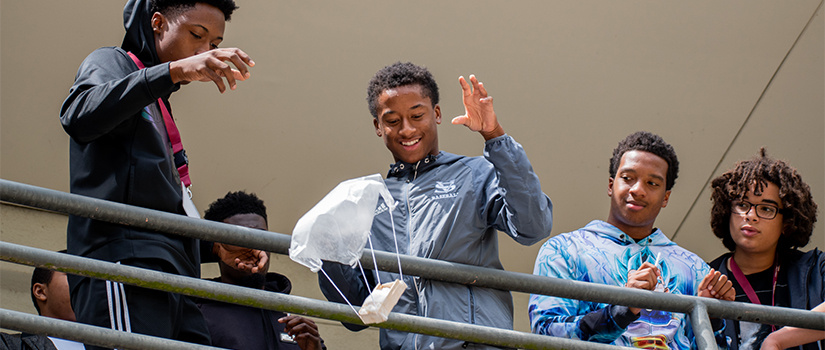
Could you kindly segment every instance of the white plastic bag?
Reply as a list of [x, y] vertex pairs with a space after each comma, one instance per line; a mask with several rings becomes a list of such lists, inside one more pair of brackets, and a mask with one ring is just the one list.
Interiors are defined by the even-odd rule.
[[380, 194], [390, 208], [394, 208], [394, 202], [380, 174], [371, 175], [345, 181], [337, 186], [299, 220], [293, 230], [289, 252], [292, 260], [309, 268], [313, 272], [318, 272], [321, 267], [321, 259], [338, 262], [354, 267], [360, 258], [367, 241]]

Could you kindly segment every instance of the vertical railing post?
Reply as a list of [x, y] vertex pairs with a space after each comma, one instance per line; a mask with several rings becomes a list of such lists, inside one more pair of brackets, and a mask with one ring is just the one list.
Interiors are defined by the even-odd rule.
[[695, 336], [696, 344], [698, 349], [717, 349], [715, 337], [709, 318], [706, 305], [700, 302], [696, 302], [690, 314], [691, 324]]

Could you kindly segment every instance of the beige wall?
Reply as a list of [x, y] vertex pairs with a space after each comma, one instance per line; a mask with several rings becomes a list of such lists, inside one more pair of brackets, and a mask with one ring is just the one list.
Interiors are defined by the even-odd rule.
[[[223, 96], [210, 84], [189, 84], [171, 98], [190, 160], [196, 203], [201, 210], [229, 190], [244, 189], [258, 193], [268, 204], [272, 231], [290, 233], [296, 220], [336, 184], [345, 179], [385, 171], [392, 158], [374, 132], [364, 99], [367, 81], [378, 68], [401, 59], [428, 66], [441, 84], [444, 117], [463, 114], [457, 77], [474, 73], [488, 86], [504, 129], [525, 146], [546, 192], [554, 200], [556, 221], [553, 234], [569, 231], [607, 215], [607, 160], [615, 144], [629, 132], [642, 129], [659, 133], [676, 147], [682, 170], [667, 208], [656, 223], [679, 244], [710, 260], [725, 250], [709, 231], [707, 181], [765, 145], [774, 157], [786, 159], [798, 168], [821, 205], [825, 205], [825, 80], [823, 12], [819, 1], [542, 1], [425, 1], [403, 2], [363, 1], [239, 1], [241, 8], [227, 27], [224, 47], [241, 46], [257, 63], [251, 79]], [[58, 111], [82, 59], [96, 47], [118, 45], [123, 35], [120, 0], [46, 1], [1, 0], [0, 23], [0, 178], [68, 191], [68, 138], [58, 123]], [[64, 217], [0, 205], [0, 235], [3, 240], [54, 250], [64, 248]], [[33, 312], [26, 290], [29, 268], [3, 263], [0, 267], [0, 307]], [[441, 148], [456, 154], [481, 155], [483, 139], [465, 129], [446, 123], [440, 127]], [[377, 330], [351, 334], [332, 322], [323, 322], [320, 330], [335, 348], [360, 348], [360, 344], [375, 344]], [[509, 270], [530, 273], [538, 246], [522, 247], [502, 236], [502, 260]], [[296, 294], [321, 298], [314, 275], [280, 256], [273, 266], [294, 280]], [[526, 295], [516, 293], [516, 329], [527, 331]], [[808, 248], [825, 248], [825, 225], [820, 223]]]

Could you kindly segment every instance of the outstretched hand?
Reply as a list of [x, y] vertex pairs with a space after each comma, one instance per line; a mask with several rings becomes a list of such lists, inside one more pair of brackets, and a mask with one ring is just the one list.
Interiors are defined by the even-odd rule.
[[709, 297], [724, 300], [731, 301], [735, 300], [735, 290], [732, 286], [732, 282], [728, 280], [727, 276], [718, 271], [711, 269], [701, 282], [698, 289], [697, 296], [704, 297]]
[[285, 330], [288, 335], [292, 336], [302, 350], [318, 350], [322, 349], [321, 342], [317, 326], [312, 320], [296, 315], [289, 315], [278, 319], [278, 322], [285, 324]]
[[465, 80], [463, 76], [459, 77], [459, 82], [462, 88], [463, 94], [463, 101], [465, 108], [465, 114], [452, 119], [451, 123], [456, 125], [461, 124], [467, 126], [470, 130], [480, 132], [486, 141], [504, 134], [503, 129], [497, 120], [493, 107], [493, 100], [484, 87], [483, 83], [479, 82], [474, 75], [470, 75], [470, 82], [472, 86]]
[[[233, 91], [237, 86], [237, 80], [243, 81], [252, 76], [248, 68], [255, 65], [254, 61], [242, 50], [235, 48], [221, 48], [211, 50], [183, 59], [170, 62], [170, 74], [174, 83], [186, 83], [194, 81], [201, 81], [205, 82], [212, 81], [216, 84], [221, 94], [226, 90], [226, 85], [223, 80], [224, 78]], [[231, 62], [237, 69], [235, 69], [227, 62]]]
[[268, 270], [269, 258], [265, 251], [261, 250], [247, 248], [216, 242], [214, 244], [213, 251], [223, 263], [240, 271], [249, 272], [253, 274], [258, 273], [264, 273]]

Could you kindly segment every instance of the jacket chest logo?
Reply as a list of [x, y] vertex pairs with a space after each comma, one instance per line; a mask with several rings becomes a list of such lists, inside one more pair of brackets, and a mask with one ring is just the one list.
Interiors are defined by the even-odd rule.
[[441, 182], [443, 181], [437, 181], [435, 185], [434, 195], [430, 198], [433, 200], [439, 199], [446, 198], [456, 197], [457, 195], [456, 191], [457, 187], [454, 180], [449, 181]]

